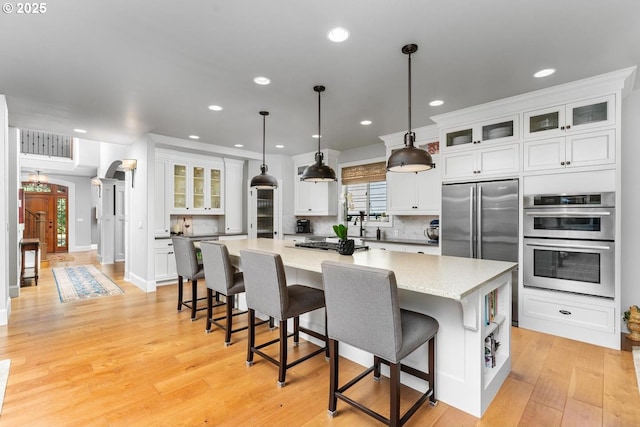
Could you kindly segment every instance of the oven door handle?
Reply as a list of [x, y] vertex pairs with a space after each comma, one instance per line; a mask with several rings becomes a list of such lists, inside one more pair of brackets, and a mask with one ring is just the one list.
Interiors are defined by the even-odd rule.
[[611, 212], [606, 211], [596, 212], [562, 211], [528, 211], [525, 213], [529, 216], [551, 217], [564, 216], [572, 217], [583, 216], [589, 217], [598, 216], [610, 216]]
[[530, 246], [546, 247], [557, 248], [582, 249], [608, 250], [611, 250], [610, 246], [583, 245], [575, 244], [565, 244], [557, 243], [559, 244], [547, 243], [534, 243], [526, 242], [525, 245]]

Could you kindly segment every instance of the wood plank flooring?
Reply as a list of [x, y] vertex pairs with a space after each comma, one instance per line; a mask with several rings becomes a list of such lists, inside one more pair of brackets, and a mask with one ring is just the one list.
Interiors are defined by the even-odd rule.
[[[287, 374], [287, 385], [281, 389], [276, 386], [277, 367], [257, 357], [253, 367], [246, 367], [246, 331], [234, 334], [231, 346], [225, 348], [221, 329], [205, 335], [204, 311], [198, 312], [199, 319], [191, 323], [188, 310], [176, 311], [176, 285], [159, 287], [158, 292], [146, 294], [123, 279], [123, 264], [99, 266], [93, 252], [74, 253], [74, 262], [51, 263], [51, 267], [67, 265], [95, 264], [125, 290], [125, 294], [80, 302], [60, 303], [50, 267], [43, 268], [38, 286], [23, 287], [19, 298], [13, 299], [9, 326], [0, 327], [0, 359], [11, 358], [11, 368], [0, 420], [0, 426], [354, 426], [382, 425], [339, 402], [337, 417], [331, 418], [327, 415], [329, 367], [323, 356], [318, 356], [291, 369]], [[483, 418], [478, 419], [440, 402], [436, 409], [424, 405], [410, 421], [407, 426], [640, 426], [640, 403], [631, 352], [611, 350], [513, 327], [513, 367], [510, 375]], [[382, 413], [386, 413], [388, 381], [363, 381], [354, 391], [352, 396], [365, 399]], [[344, 359], [341, 363], [341, 374], [345, 377], [360, 372], [360, 366]], [[417, 392], [403, 387], [403, 410], [412, 404]], [[276, 336], [265, 325], [258, 328], [258, 342]], [[289, 349], [295, 356], [314, 347], [303, 341], [299, 347]], [[201, 283], [199, 292], [203, 296], [205, 287]]]

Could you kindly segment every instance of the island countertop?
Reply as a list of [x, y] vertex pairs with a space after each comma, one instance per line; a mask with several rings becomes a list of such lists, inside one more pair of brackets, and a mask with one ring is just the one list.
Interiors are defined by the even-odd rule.
[[340, 255], [336, 252], [312, 249], [296, 248], [293, 242], [273, 239], [228, 240], [224, 242], [231, 256], [239, 256], [242, 249], [255, 249], [281, 254], [284, 266], [321, 273], [321, 262], [327, 260], [387, 269], [394, 271], [399, 289], [407, 290], [456, 300], [460, 300], [497, 277], [516, 268], [516, 263], [499, 261], [388, 251], [373, 249], [362, 251], [357, 251], [351, 256]]

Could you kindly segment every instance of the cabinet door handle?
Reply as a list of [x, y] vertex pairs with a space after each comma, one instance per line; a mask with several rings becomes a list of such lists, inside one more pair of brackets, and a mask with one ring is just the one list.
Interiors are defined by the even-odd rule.
[[560, 313], [564, 315], [571, 315], [572, 313], [570, 311], [566, 310], [559, 310]]
[[571, 125], [567, 125], [566, 128], [568, 131], [571, 127]]
[[570, 165], [571, 163], [571, 161], [567, 161], [566, 164], [566, 165]]
[[560, 128], [561, 130], [565, 130], [565, 126], [561, 126]]
[[565, 164], [565, 163], [563, 160], [560, 164], [564, 166]]

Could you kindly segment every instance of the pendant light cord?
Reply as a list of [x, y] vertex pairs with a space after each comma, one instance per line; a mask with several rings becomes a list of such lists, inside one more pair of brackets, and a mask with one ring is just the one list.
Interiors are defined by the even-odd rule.
[[266, 115], [263, 115], [263, 158], [262, 169], [266, 166], [265, 153], [265, 146], [266, 142], [265, 138], [266, 130]]
[[321, 92], [319, 89], [318, 94], [318, 153], [320, 153], [321, 147], [321, 140], [322, 136], [321, 131]]
[[412, 113], [411, 108], [411, 82], [412, 78], [411, 73], [411, 53], [409, 53], [408, 56], [408, 133], [411, 134], [412, 125], [411, 122]]

